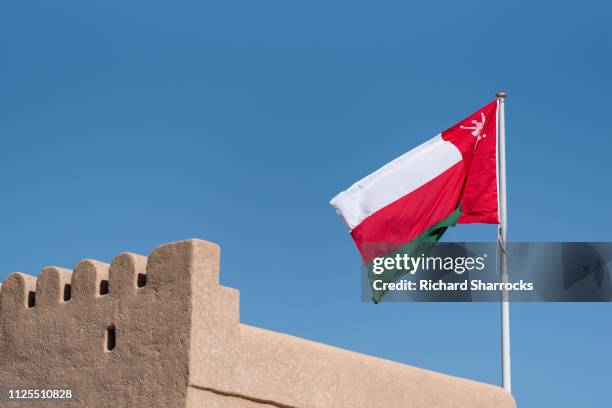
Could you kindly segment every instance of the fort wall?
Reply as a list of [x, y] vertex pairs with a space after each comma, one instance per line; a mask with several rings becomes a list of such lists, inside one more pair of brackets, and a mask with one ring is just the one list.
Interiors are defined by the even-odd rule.
[[[37, 278], [20, 273], [10, 274], [0, 288], [0, 376], [3, 388], [71, 388], [76, 397], [60, 406], [81, 407], [217, 407], [256, 408], [279, 407], [363, 408], [450, 407], [515, 407], [512, 397], [499, 387], [445, 375], [241, 324], [239, 317], [239, 292], [219, 285], [220, 248], [216, 244], [200, 240], [187, 240], [159, 246], [147, 257], [129, 253], [119, 254], [110, 265], [89, 259], [79, 262], [73, 271], [56, 267], [45, 268]], [[57, 402], [36, 402], [36, 407], [58, 407]], [[23, 407], [23, 401], [5, 406]]]

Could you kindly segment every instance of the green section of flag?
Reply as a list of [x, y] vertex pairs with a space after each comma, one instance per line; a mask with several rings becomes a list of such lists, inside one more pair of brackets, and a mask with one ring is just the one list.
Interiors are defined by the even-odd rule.
[[[461, 209], [459, 205], [450, 215], [430, 227], [415, 239], [385, 254], [384, 257], [394, 257], [397, 255], [408, 255], [409, 257], [426, 255], [434, 244], [438, 241], [447, 229], [449, 227], [455, 226], [461, 214]], [[368, 276], [372, 290], [372, 299], [375, 303], [379, 303], [382, 299], [387, 291], [385, 290], [375, 290], [373, 284], [375, 280], [380, 280], [385, 283], [395, 282], [410, 271], [403, 269], [387, 269], [381, 274], [375, 274], [373, 271], [373, 260], [367, 264]]]

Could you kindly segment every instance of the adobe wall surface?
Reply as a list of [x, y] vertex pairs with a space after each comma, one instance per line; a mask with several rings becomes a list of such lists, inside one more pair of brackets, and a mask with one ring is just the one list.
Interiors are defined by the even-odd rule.
[[[95, 407], [234, 407], [238, 408], [297, 407], [349, 408], [370, 407], [515, 407], [512, 397], [498, 387], [448, 376], [245, 325], [239, 323], [239, 296], [236, 290], [219, 285], [219, 247], [206, 241], [188, 240], [160, 246], [147, 258], [132, 254], [120, 254], [110, 265], [88, 260], [80, 262], [73, 272], [58, 268], [45, 268], [37, 279], [23, 274], [10, 274], [0, 289], [0, 386], [26, 388], [72, 388], [77, 398], [69, 403], [37, 402], [36, 407], [78, 406]], [[108, 351], [107, 329], [114, 327], [116, 341], [113, 349]], [[70, 284], [70, 299], [64, 300], [65, 286]], [[23, 402], [5, 405], [23, 408]]]
[[[154, 253], [148, 259], [134, 254], [123, 254], [114, 259], [111, 265], [89, 260], [81, 261], [72, 272], [58, 268], [45, 268], [37, 279], [20, 273], [11, 274], [5, 281], [0, 292], [0, 376], [3, 388], [12, 387], [37, 389], [46, 388], [69, 388], [74, 390], [76, 397], [74, 401], [59, 406], [116, 407], [159, 406], [182, 407], [187, 392], [190, 316], [191, 312], [189, 275], [179, 268], [168, 270], [158, 254]], [[106, 349], [107, 329], [113, 326], [116, 334], [116, 347], [111, 352]], [[138, 273], [146, 275], [146, 285], [140, 289], [137, 285]], [[35, 293], [35, 304], [28, 307], [29, 293]], [[105, 286], [108, 281], [108, 293], [100, 294], [100, 288]], [[58, 406], [57, 402], [35, 406]], [[13, 405], [23, 407], [24, 401]]]

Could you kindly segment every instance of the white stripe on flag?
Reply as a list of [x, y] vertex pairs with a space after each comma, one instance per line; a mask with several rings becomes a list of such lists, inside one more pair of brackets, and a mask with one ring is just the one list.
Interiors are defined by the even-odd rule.
[[401, 198], [432, 180], [463, 159], [460, 152], [452, 143], [443, 140], [440, 134], [397, 158], [373, 173], [367, 176], [333, 198], [330, 203], [336, 210], [351, 231], [370, 215]]

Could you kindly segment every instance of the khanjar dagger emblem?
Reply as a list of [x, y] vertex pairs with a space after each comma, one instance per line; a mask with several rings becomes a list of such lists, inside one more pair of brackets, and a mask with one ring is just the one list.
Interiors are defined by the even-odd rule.
[[476, 120], [472, 120], [471, 122], [474, 126], [460, 126], [461, 129], [472, 130], [472, 135], [477, 138], [477, 142], [481, 139], [486, 137], [486, 134], [481, 134], [485, 123], [485, 117], [484, 113], [481, 112], [481, 122], [480, 122]]

